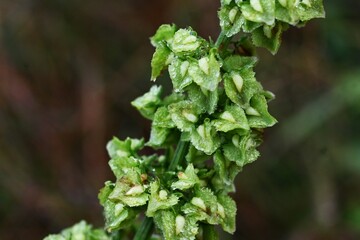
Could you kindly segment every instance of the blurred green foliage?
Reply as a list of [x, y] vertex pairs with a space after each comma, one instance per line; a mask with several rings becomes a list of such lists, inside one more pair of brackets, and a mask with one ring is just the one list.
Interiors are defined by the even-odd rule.
[[[219, 29], [216, 15], [217, 1], [142, 1], [77, 1], [1, 0], [0, 5], [0, 239], [40, 239], [50, 232], [56, 232], [84, 218], [95, 226], [103, 225], [101, 210], [96, 197], [98, 190], [105, 180], [110, 178], [104, 144], [114, 135], [121, 137], [148, 137], [150, 125], [130, 106], [130, 101], [147, 91], [150, 85], [150, 61], [153, 51], [148, 39], [160, 24], [176, 22], [180, 27], [193, 26], [202, 37], [217, 36]], [[259, 52], [261, 60], [257, 68], [258, 78], [266, 88], [276, 93], [277, 99], [270, 104], [270, 112], [279, 119], [279, 124], [265, 133], [265, 141], [261, 149], [262, 157], [239, 174], [237, 192], [234, 196], [238, 204], [237, 232], [233, 239], [360, 239], [360, 150], [360, 91], [360, 28], [359, 1], [325, 1], [326, 19], [313, 21], [306, 28], [290, 30], [284, 35], [282, 47], [275, 58], [264, 51]], [[158, 80], [169, 90], [170, 80], [164, 75]], [[231, 239], [227, 234], [220, 239]]]

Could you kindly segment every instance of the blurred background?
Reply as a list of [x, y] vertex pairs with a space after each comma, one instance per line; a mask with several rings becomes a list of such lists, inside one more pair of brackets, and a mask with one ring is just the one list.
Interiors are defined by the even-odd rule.
[[[181, 27], [192, 26], [202, 37], [216, 39], [219, 30], [216, 12], [219, 6], [218, 1], [195, 0], [114, 1], [0, 0], [0, 239], [41, 239], [49, 233], [53, 233], [84, 219], [96, 226], [103, 226], [102, 211], [96, 196], [105, 180], [114, 179], [107, 166], [106, 142], [113, 137], [148, 137], [150, 124], [131, 107], [130, 101], [147, 91], [152, 84], [150, 80], [150, 60], [154, 51], [148, 39], [161, 23], [175, 23]], [[247, 166], [237, 179], [237, 192], [233, 196], [238, 204], [237, 231], [234, 236], [224, 235], [220, 239], [287, 239], [291, 240], [360, 239], [360, 6], [360, 2], [352, 0], [324, 1], [328, 18], [311, 21], [306, 28], [288, 30], [284, 35], [282, 47], [276, 57], [260, 49], [260, 61], [257, 67], [257, 76], [264, 86], [278, 96], [270, 105], [270, 110], [280, 123], [266, 131], [264, 144], [261, 148], [262, 157], [252, 165]], [[170, 89], [170, 81], [165, 77], [158, 82]]]

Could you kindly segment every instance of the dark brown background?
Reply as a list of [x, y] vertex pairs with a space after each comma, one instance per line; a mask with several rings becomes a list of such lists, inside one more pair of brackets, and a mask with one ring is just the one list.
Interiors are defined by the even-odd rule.
[[[105, 144], [114, 135], [120, 137], [148, 137], [150, 124], [130, 106], [129, 102], [149, 89], [150, 61], [153, 51], [148, 39], [161, 23], [175, 23], [181, 27], [192, 26], [201, 36], [216, 39], [219, 30], [216, 12], [219, 6], [218, 1], [190, 0], [176, 1], [152, 0], [122, 1], [1, 0], [0, 5], [0, 239], [41, 239], [50, 232], [56, 232], [84, 218], [96, 226], [103, 226], [102, 215], [97, 199], [98, 190], [106, 179], [114, 179], [108, 168]], [[221, 239], [360, 239], [360, 90], [360, 30], [359, 1], [325, 1], [327, 16], [326, 20], [314, 20], [303, 29], [291, 29], [285, 33], [282, 47], [275, 57], [264, 51], [259, 51], [261, 60], [257, 68], [258, 79], [278, 97], [270, 105], [270, 110], [279, 120], [279, 124], [266, 132], [261, 159], [246, 168], [237, 179], [237, 191], [234, 195], [238, 204], [237, 231], [233, 238], [224, 234]], [[165, 77], [158, 81], [170, 90], [169, 80]]]

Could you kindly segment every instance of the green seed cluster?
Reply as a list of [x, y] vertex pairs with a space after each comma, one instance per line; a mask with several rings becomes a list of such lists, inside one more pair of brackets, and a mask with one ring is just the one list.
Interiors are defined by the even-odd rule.
[[218, 13], [222, 30], [225, 32], [226, 36], [230, 37], [240, 32], [241, 31], [250, 35], [255, 46], [266, 48], [274, 54], [276, 53], [280, 45], [281, 33], [288, 28], [289, 25], [296, 26], [302, 26], [309, 20], [315, 18], [321, 18], [325, 16], [322, 0], [221, 0], [221, 8]]
[[[273, 53], [279, 48], [281, 32], [289, 25], [300, 25], [312, 18], [325, 16], [321, 0], [222, 0], [219, 15], [222, 31], [216, 43], [203, 39], [191, 28], [178, 28], [174, 25], [162, 24], [151, 39], [151, 43], [156, 49], [151, 62], [152, 71], [151, 78], [154, 81], [167, 70], [174, 89], [170, 95], [163, 96], [162, 86], [154, 86], [142, 96], [136, 99], [132, 103], [144, 117], [152, 121], [150, 140], [128, 138], [123, 141], [115, 138], [108, 143], [107, 149], [111, 158], [109, 164], [116, 178], [115, 182], [108, 181], [98, 195], [103, 208], [106, 222], [105, 228], [109, 233], [132, 226], [135, 220], [143, 211], [148, 218], [152, 218], [165, 240], [193, 240], [201, 233], [201, 226], [220, 225], [224, 231], [231, 233], [235, 231], [236, 204], [227, 193], [235, 191], [234, 179], [246, 164], [253, 162], [259, 157], [258, 147], [262, 140], [263, 129], [274, 125], [278, 121], [268, 113], [268, 102], [275, 97], [271, 92], [265, 90], [255, 76], [254, 67], [257, 62], [254, 52], [256, 46], [265, 47]], [[153, 155], [143, 155], [143, 147], [150, 147], [155, 150]], [[240, 32], [242, 36], [232, 37]]]

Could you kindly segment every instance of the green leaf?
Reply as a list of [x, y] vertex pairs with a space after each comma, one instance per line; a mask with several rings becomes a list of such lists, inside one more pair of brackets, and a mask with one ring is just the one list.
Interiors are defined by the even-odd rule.
[[220, 69], [220, 63], [216, 60], [215, 55], [215, 51], [210, 51], [210, 52], [209, 56], [202, 57], [202, 58], [198, 60], [197, 64], [190, 64], [188, 71], [193, 81], [201, 87], [207, 90], [212, 91], [216, 90], [216, 89], [218, 85], [221, 80]]
[[160, 229], [163, 236], [165, 240], [173, 240], [175, 235], [175, 219], [176, 217], [174, 212], [170, 210], [161, 210], [157, 211], [154, 217], [154, 221], [157, 227]]
[[306, 21], [310, 20], [314, 18], [323, 18], [325, 17], [325, 13], [322, 0], [302, 0], [300, 4], [298, 5], [297, 10], [301, 21]]
[[194, 240], [199, 231], [198, 226], [196, 219], [192, 218], [188, 216], [183, 216], [172, 211], [168, 210], [163, 210], [157, 212], [154, 218], [155, 224], [161, 231], [165, 240]]
[[210, 121], [210, 119], [205, 119], [203, 124], [199, 125], [195, 130], [191, 132], [191, 142], [194, 147], [199, 150], [209, 155], [213, 154], [219, 147], [221, 142], [219, 136], [216, 131], [213, 127]]
[[219, 214], [218, 209], [217, 198], [212, 191], [208, 188], [200, 188], [195, 190], [195, 196], [191, 199], [190, 203], [186, 203], [181, 209], [189, 218], [193, 218], [199, 221], [203, 221], [209, 224], [219, 224], [222, 220]]
[[277, 23], [274, 27], [266, 25], [253, 31], [252, 36], [252, 40], [255, 46], [262, 47], [263, 47], [269, 50], [272, 54], [276, 54], [280, 46], [281, 42], [281, 35], [283, 31], [287, 29], [287, 25], [283, 23]]
[[255, 73], [250, 68], [248, 69], [244, 68], [243, 70], [230, 72], [229, 74], [224, 74], [224, 84], [225, 92], [231, 101], [235, 103], [244, 108], [247, 108], [250, 104], [250, 99], [256, 94], [262, 91], [262, 87], [260, 83], [254, 77]]
[[98, 195], [98, 198], [101, 205], [104, 206], [105, 202], [108, 200], [108, 196], [110, 195], [113, 190], [115, 186], [115, 184], [110, 181], [106, 181], [105, 184], [105, 185], [100, 191]]
[[153, 181], [155, 182], [150, 183], [150, 190], [151, 194], [149, 199], [149, 203], [147, 208], [146, 215], [149, 217], [154, 217], [157, 211], [161, 210], [165, 210], [170, 208], [178, 203], [179, 199], [176, 195], [172, 194], [170, 194], [168, 190], [164, 189], [160, 189], [160, 183], [157, 181]]
[[201, 112], [206, 112], [209, 114], [211, 114], [215, 112], [217, 105], [219, 96], [217, 88], [215, 91], [210, 91], [203, 88], [202, 88], [196, 84], [192, 84], [186, 88], [188, 95], [188, 96], [192, 103], [196, 105], [198, 109], [201, 109]]
[[259, 156], [260, 155], [256, 148], [260, 145], [261, 140], [260, 140], [259, 136], [254, 133], [252, 133], [247, 135], [241, 136], [237, 135], [233, 135], [232, 140], [232, 142], [223, 145], [223, 150], [225, 157], [231, 161], [235, 162], [239, 167], [242, 167], [249, 163], [250, 163], [256, 160]]
[[148, 146], [155, 147], [160, 147], [164, 145], [172, 131], [168, 128], [154, 126], [151, 127], [150, 137], [149, 141], [147, 143]]
[[235, 191], [234, 180], [237, 175], [242, 169], [243, 168], [239, 166], [235, 163], [230, 161], [226, 158], [224, 156], [220, 151], [217, 151], [214, 156], [214, 168], [217, 174], [213, 177], [212, 182], [216, 191], [224, 192], [225, 193], [230, 192], [234, 192]]
[[190, 62], [186, 60], [180, 60], [179, 58], [175, 57], [170, 65], [168, 69], [170, 78], [171, 78], [174, 90], [178, 92], [182, 91], [184, 88], [192, 83], [192, 77], [188, 74], [188, 70], [190, 65]]
[[[251, 108], [256, 110], [254, 114], [249, 115], [250, 112], [251, 114], [251, 110], [249, 113], [249, 109], [245, 110], [248, 115], [249, 126], [252, 128], [263, 128], [270, 127], [276, 124], [277, 120], [269, 114], [268, 109], [267, 101], [263, 95], [257, 94], [252, 97], [251, 102]], [[255, 113], [257, 112], [258, 114]]]
[[146, 204], [148, 200], [149, 194], [145, 192], [146, 188], [143, 184], [143, 178], [140, 171], [134, 168], [132, 169], [127, 169], [123, 172], [126, 172], [126, 175], [119, 179], [117, 181], [113, 190], [109, 195], [108, 198], [113, 201], [120, 201], [126, 205], [132, 207], [141, 206]]
[[168, 109], [170, 113], [172, 121], [175, 123], [176, 127], [182, 131], [190, 131], [194, 128], [194, 124], [198, 121], [198, 116], [200, 112], [192, 102], [188, 101], [180, 101], [182, 102], [174, 103], [168, 106]]
[[275, 0], [251, 0], [247, 2], [243, 2], [241, 5], [241, 10], [244, 17], [246, 19], [253, 22], [264, 23], [268, 25], [273, 25], [275, 21]]
[[164, 24], [160, 26], [156, 32], [155, 35], [150, 38], [152, 45], [156, 47], [160, 45], [160, 43], [164, 41], [168, 41], [172, 39], [176, 31], [176, 26], [174, 25]]
[[222, 206], [217, 206], [219, 207], [217, 208], [222, 210], [218, 210], [224, 217], [221, 222], [221, 225], [224, 231], [225, 231], [232, 234], [235, 232], [236, 228], [236, 215], [237, 209], [235, 201], [230, 197], [227, 195], [219, 195], [218, 197], [217, 195], [218, 203]]
[[144, 139], [134, 139], [128, 138], [124, 141], [122, 141], [115, 137], [112, 137], [114, 138], [110, 141], [109, 141], [106, 147], [109, 155], [111, 158], [126, 157], [135, 155], [137, 151], [139, 151], [144, 145]]
[[173, 128], [176, 126], [174, 122], [172, 120], [169, 112], [167, 108], [168, 107], [159, 107], [155, 113], [153, 122], [152, 123], [150, 138], [149, 142], [147, 144], [148, 146], [159, 147], [163, 145], [166, 141], [168, 137], [171, 132], [171, 128]]
[[170, 43], [170, 47], [172, 51], [176, 54], [185, 53], [191, 53], [195, 51], [200, 47], [201, 43], [201, 42], [198, 38], [196, 32], [190, 29], [181, 29], [177, 30], [171, 42]]
[[171, 50], [167, 47], [165, 43], [160, 43], [162, 44], [159, 44], [154, 53], [151, 61], [151, 65], [152, 69], [151, 78], [152, 81], [155, 81], [157, 77], [161, 74], [162, 70], [170, 63], [171, 55]]
[[168, 107], [159, 107], [156, 112], [154, 116], [154, 119], [152, 123], [153, 126], [167, 128], [173, 128], [176, 126], [174, 122], [172, 120], [169, 112], [167, 108]]
[[276, 19], [289, 24], [294, 25], [298, 24], [299, 20], [299, 15], [297, 9], [287, 0], [282, 0], [281, 3], [278, 0], [276, 3], [276, 8], [275, 15]]
[[252, 57], [243, 56], [237, 55], [231, 55], [225, 59], [223, 64], [223, 68], [226, 72], [239, 71], [240, 71], [246, 68], [253, 68], [257, 62], [258, 61], [257, 57], [252, 56]]
[[141, 164], [139, 159], [131, 156], [129, 157], [118, 157], [114, 158], [109, 161], [109, 165], [112, 171], [117, 178], [120, 178], [127, 174], [128, 169], [135, 168], [139, 168]]
[[241, 14], [241, 9], [237, 6], [225, 6], [221, 7], [218, 13], [218, 16], [220, 20], [220, 25], [222, 30], [228, 38], [240, 32], [241, 28], [244, 23], [245, 19], [244, 18]]
[[115, 203], [109, 200], [107, 200], [104, 205], [105, 227], [107, 231], [111, 232], [116, 230], [125, 228], [133, 223], [139, 211], [135, 211], [134, 208], [129, 208], [125, 206], [121, 203]]
[[146, 93], [142, 96], [137, 98], [133, 101], [130, 103], [136, 108], [137, 108], [140, 113], [146, 118], [152, 120], [155, 112], [160, 104], [161, 100], [160, 96], [162, 92], [162, 88], [163, 87], [155, 85], [151, 87], [150, 91]]
[[240, 106], [236, 105], [226, 105], [225, 108], [224, 112], [223, 112], [219, 115], [217, 119], [213, 120], [212, 123], [215, 127], [217, 131], [226, 132], [228, 132], [235, 129], [246, 130], [243, 132], [245, 132], [250, 129], [249, 126], [247, 118], [244, 111]]
[[171, 188], [175, 190], [178, 189], [182, 190], [186, 190], [194, 187], [195, 185], [200, 183], [200, 179], [198, 177], [194, 168], [193, 164], [189, 164], [186, 169], [185, 172], [179, 172], [178, 175], [179, 180], [171, 184]]
[[322, 0], [305, 0], [301, 1], [287, 0], [283, 0], [276, 3], [276, 19], [288, 23], [292, 25], [297, 25], [300, 21], [305, 22], [314, 18], [321, 18], [325, 17], [325, 12], [323, 6]]

